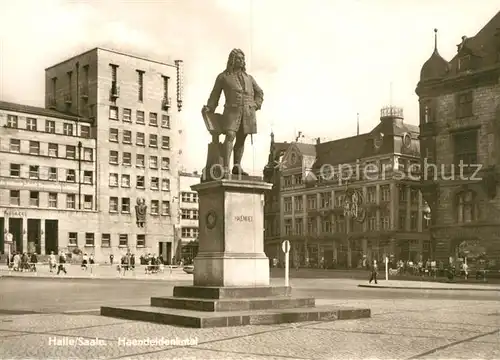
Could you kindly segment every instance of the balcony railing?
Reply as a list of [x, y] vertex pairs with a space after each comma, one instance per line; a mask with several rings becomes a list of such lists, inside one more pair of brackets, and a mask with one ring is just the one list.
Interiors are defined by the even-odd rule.
[[67, 93], [64, 95], [64, 99], [65, 103], [69, 105], [72, 104], [72, 95], [71, 93]]
[[57, 104], [56, 99], [54, 96], [50, 95], [48, 98], [48, 107], [51, 109], [55, 109]]
[[172, 102], [171, 97], [164, 97], [162, 101], [162, 109], [164, 110], [168, 110], [171, 106]]
[[82, 85], [80, 88], [80, 96], [85, 99], [88, 99], [89, 95], [89, 89], [88, 85]]

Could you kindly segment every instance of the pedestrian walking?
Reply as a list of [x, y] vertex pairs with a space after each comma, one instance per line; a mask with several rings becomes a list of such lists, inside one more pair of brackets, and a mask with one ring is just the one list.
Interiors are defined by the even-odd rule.
[[82, 255], [82, 262], [81, 266], [82, 270], [87, 270], [88, 265], [88, 261], [89, 259], [87, 253], [84, 253], [83, 257]]
[[66, 261], [66, 257], [64, 253], [65, 252], [61, 252], [59, 258], [59, 264], [57, 274], [58, 276], [62, 270], [65, 273], [63, 274], [67, 274], [67, 272], [65, 266]]
[[369, 283], [370, 285], [373, 280], [375, 284], [377, 284], [377, 280], [378, 270], [377, 261], [375, 260], [373, 260], [373, 263], [371, 269], [371, 273], [369, 281]]
[[49, 256], [49, 269], [52, 274], [53, 270], [54, 269], [56, 268], [56, 257], [53, 251], [52, 250]]
[[468, 265], [469, 264], [465, 263], [463, 265], [464, 276], [465, 280], [467, 280], [469, 275]]

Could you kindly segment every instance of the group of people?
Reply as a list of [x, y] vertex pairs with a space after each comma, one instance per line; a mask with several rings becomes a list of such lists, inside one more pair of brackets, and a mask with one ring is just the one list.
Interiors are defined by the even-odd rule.
[[81, 266], [82, 270], [87, 270], [89, 265], [91, 265], [95, 264], [94, 256], [92, 253], [90, 256], [86, 253], [84, 253], [82, 257], [82, 262]]
[[[157, 256], [149, 253], [150, 254], [142, 255], [139, 257], [140, 265], [145, 265], [145, 273], [149, 274], [161, 272], [163, 271], [164, 264], [163, 260], [161, 256]], [[120, 262], [121, 263], [117, 265], [117, 269], [120, 273], [121, 270], [124, 273], [129, 270], [134, 270], [136, 265], [136, 258], [134, 254], [128, 252], [120, 258]], [[114, 255], [110, 254], [110, 264], [113, 265], [114, 261]]]
[[29, 272], [36, 272], [36, 265], [38, 261], [37, 254], [35, 253], [30, 254], [25, 252], [24, 253], [15, 252], [11, 254], [10, 258], [7, 258], [7, 263], [8, 267], [14, 271]]
[[[38, 256], [36, 253], [26, 253], [14, 252], [11, 256], [7, 258], [7, 264], [8, 268], [14, 271], [25, 272], [37, 272]], [[57, 272], [58, 276], [61, 272], [67, 273], [65, 265], [66, 261], [66, 256], [63, 251], [59, 255], [59, 259], [57, 259], [53, 251], [49, 255], [48, 263], [50, 272], [54, 272], [57, 267]]]

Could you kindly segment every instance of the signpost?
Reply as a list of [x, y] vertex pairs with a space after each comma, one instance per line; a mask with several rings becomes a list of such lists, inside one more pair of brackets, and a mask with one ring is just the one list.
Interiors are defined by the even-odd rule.
[[288, 287], [289, 285], [289, 259], [290, 245], [290, 241], [286, 240], [285, 239], [282, 243], [282, 249], [285, 255], [285, 286]]
[[389, 280], [388, 276], [389, 278], [389, 259], [386, 255], [385, 260], [385, 276], [387, 282]]

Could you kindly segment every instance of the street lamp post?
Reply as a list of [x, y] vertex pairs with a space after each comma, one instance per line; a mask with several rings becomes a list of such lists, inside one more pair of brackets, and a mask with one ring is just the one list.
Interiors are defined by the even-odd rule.
[[422, 212], [423, 212], [423, 217], [424, 221], [426, 221], [427, 228], [429, 232], [430, 250], [431, 259], [433, 259], [434, 255], [432, 236], [431, 229], [430, 231], [429, 225], [431, 221], [431, 209], [429, 205], [425, 202]]

